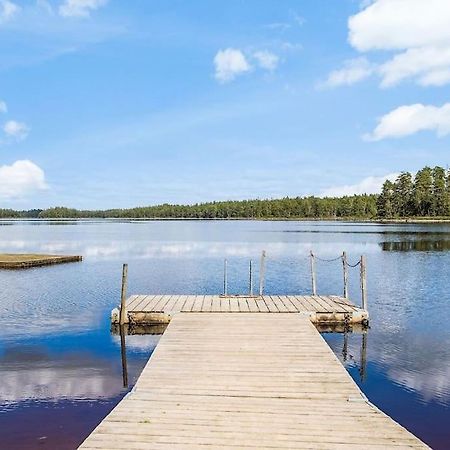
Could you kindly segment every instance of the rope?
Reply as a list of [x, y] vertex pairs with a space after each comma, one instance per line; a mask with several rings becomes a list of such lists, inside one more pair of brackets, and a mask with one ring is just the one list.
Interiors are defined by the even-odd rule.
[[360, 265], [361, 263], [361, 261], [359, 261], [355, 264], [349, 264], [348, 262], [346, 263], [348, 267], [354, 268]]
[[[343, 260], [343, 256], [341, 255], [335, 258], [329, 259], [321, 258], [314, 254], [312, 254], [313, 258], [323, 262], [334, 262], [339, 260]], [[346, 265], [351, 268], [354, 268], [360, 265], [361, 263], [360, 259], [357, 263], [353, 264], [351, 264], [347, 262], [345, 262]]]
[[320, 261], [325, 262], [332, 262], [342, 259], [342, 256], [339, 256], [335, 258], [331, 259], [327, 259], [321, 258], [315, 255], [313, 255], [313, 257]]

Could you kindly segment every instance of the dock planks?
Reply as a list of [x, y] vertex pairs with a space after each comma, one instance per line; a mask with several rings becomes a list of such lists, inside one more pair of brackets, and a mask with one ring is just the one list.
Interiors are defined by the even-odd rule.
[[23, 269], [56, 264], [82, 261], [82, 256], [74, 255], [59, 255], [37, 254], [0, 254], [0, 269]]
[[279, 313], [191, 313], [176, 314], [172, 319], [134, 388], [99, 425], [79, 448], [86, 449], [202, 449], [207, 448], [230, 449], [345, 449], [428, 448], [417, 438], [371, 404], [364, 396], [307, 316], [301, 314]]
[[[235, 313], [300, 313], [308, 315], [313, 323], [359, 323], [368, 321], [368, 312], [355, 306], [347, 299], [337, 296], [272, 295], [258, 296], [235, 296], [201, 295], [132, 295], [126, 302], [127, 316], [132, 323], [138, 324], [169, 321], [172, 316], [181, 312], [210, 313], [230, 312]], [[118, 321], [118, 309], [112, 315], [113, 324]]]

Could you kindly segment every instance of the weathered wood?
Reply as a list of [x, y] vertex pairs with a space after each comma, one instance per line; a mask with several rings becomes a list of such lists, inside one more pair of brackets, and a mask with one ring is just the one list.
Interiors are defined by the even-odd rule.
[[317, 295], [316, 280], [315, 258], [315, 257], [312, 251], [310, 253], [310, 262], [311, 274], [312, 294], [313, 296]]
[[[331, 325], [366, 322], [369, 314], [364, 310], [355, 306], [347, 299], [337, 296], [284, 296], [280, 295], [262, 296], [222, 296], [202, 295], [198, 296], [188, 295], [133, 295], [127, 300], [125, 309], [127, 314], [126, 320], [131, 320], [133, 324], [141, 324], [162, 323], [170, 321], [171, 317], [181, 312], [229, 312], [233, 313], [242, 312], [301, 313], [309, 315], [313, 323], [327, 324]], [[113, 311], [112, 316], [112, 323], [121, 322]]]
[[74, 255], [58, 255], [36, 254], [0, 254], [0, 269], [23, 269], [48, 265], [65, 263], [82, 261], [82, 256]]
[[263, 297], [265, 282], [265, 262], [266, 254], [265, 250], [263, 250], [261, 256], [260, 264], [259, 277], [259, 295]]
[[128, 273], [128, 264], [123, 264], [122, 277], [121, 293], [120, 316], [120, 325], [124, 325], [127, 321], [128, 322], [126, 306], [127, 283]]
[[361, 257], [360, 263], [361, 279], [361, 289], [362, 303], [361, 305], [364, 310], [367, 310], [367, 289], [366, 268], [366, 258], [363, 254]]
[[343, 272], [343, 284], [344, 282], [343, 294], [344, 298], [348, 298], [348, 270], [347, 255], [345, 251], [344, 251], [342, 256]]
[[[98, 426], [80, 447], [84, 449], [197, 449], [201, 448], [254, 449], [346, 449], [427, 448], [421, 441], [370, 403], [365, 397], [306, 315], [287, 313], [179, 313], [174, 316], [133, 389]], [[227, 299], [239, 305], [241, 301], [262, 301], [248, 298]], [[287, 299], [276, 295], [279, 302]], [[291, 310], [296, 304], [291, 302]]]

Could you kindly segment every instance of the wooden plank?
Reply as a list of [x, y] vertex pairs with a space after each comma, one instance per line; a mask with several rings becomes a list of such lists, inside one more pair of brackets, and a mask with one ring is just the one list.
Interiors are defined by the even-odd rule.
[[189, 296], [184, 295], [180, 295], [178, 298], [177, 302], [175, 304], [172, 309], [172, 314], [175, 313], [177, 313], [181, 311], [186, 303], [189, 297]]
[[172, 295], [166, 304], [163, 309], [164, 312], [168, 314], [171, 314], [175, 305], [179, 299], [181, 297], [178, 295]]
[[[142, 372], [134, 388], [97, 427], [82, 445], [81, 449], [145, 449], [197, 448], [310, 449], [346, 449], [427, 448], [422, 442], [367, 401], [357, 386], [305, 314], [281, 313], [189, 313], [174, 315], [151, 358]], [[248, 298], [218, 299], [221, 309], [225, 299], [227, 307], [232, 304], [246, 311], [243, 300], [248, 309], [254, 310], [257, 302], [250, 304]], [[194, 302], [201, 311], [204, 307], [216, 309], [213, 297], [200, 296]], [[287, 298], [280, 297], [271, 304], [282, 302], [287, 311], [298, 308], [294, 303], [286, 306]]]
[[221, 297], [220, 302], [221, 308], [221, 312], [230, 312], [230, 299], [226, 297]]
[[275, 304], [270, 296], [263, 296], [263, 300], [264, 300], [269, 311], [270, 312], [279, 312], [279, 311]]
[[259, 309], [257, 303], [256, 298], [247, 298], [247, 302], [250, 312], [259, 312]]
[[249, 309], [248, 304], [246, 298], [238, 298], [239, 311], [242, 312], [249, 312]]
[[195, 298], [194, 303], [192, 308], [192, 312], [202, 312], [203, 303], [204, 297], [203, 295], [196, 295]]
[[127, 301], [127, 310], [128, 312], [133, 311], [135, 310], [137, 305], [141, 303], [147, 296], [145, 295], [135, 295], [129, 298], [129, 301]]
[[195, 295], [188, 295], [182, 309], [183, 312], [189, 312], [192, 310], [196, 297]]
[[285, 305], [282, 301], [281, 301], [279, 296], [273, 295], [275, 296], [270, 296], [270, 297], [276, 306], [279, 312], [289, 312], [288, 308]]
[[211, 311], [214, 312], [220, 312], [221, 310], [221, 301], [220, 296], [216, 295], [217, 296], [212, 296], [211, 305]]

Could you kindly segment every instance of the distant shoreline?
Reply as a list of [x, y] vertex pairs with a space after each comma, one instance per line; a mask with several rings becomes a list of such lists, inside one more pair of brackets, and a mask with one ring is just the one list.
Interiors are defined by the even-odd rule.
[[328, 222], [347, 223], [386, 224], [427, 224], [450, 223], [450, 218], [432, 218], [424, 217], [412, 218], [372, 219], [352, 217], [346, 218], [294, 218], [290, 217], [264, 218], [235, 217], [231, 218], [197, 218], [175, 217], [145, 217], [147, 218], [139, 217], [119, 217], [115, 218], [111, 217], [106, 218], [84, 217], [74, 217], [72, 218], [66, 217], [64, 218], [0, 218], [0, 222], [71, 222], [75, 221], [82, 222], [136, 222], [159, 221], [250, 221], [273, 222]]

